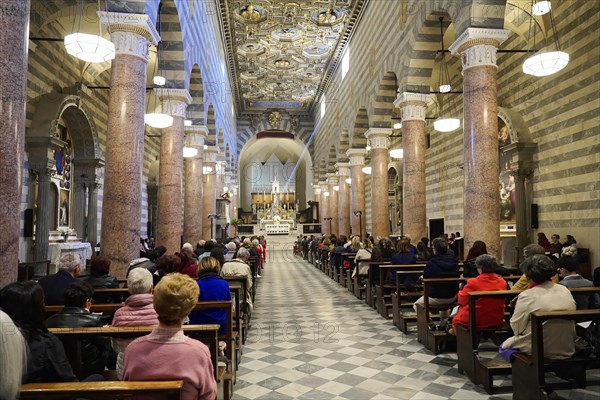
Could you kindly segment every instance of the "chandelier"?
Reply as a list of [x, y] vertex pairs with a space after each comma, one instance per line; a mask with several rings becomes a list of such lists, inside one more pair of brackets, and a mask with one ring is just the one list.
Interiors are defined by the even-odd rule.
[[[83, 61], [93, 63], [105, 62], [115, 58], [115, 48], [112, 42], [102, 37], [102, 25], [99, 21], [99, 35], [80, 33], [80, 27], [83, 16], [83, 0], [80, 3], [80, 9], [79, 18], [73, 18], [73, 24], [72, 31], [75, 31], [75, 22], [78, 21], [77, 32], [64, 37], [64, 43], [67, 53]], [[98, 0], [98, 11], [100, 11], [100, 0]]]
[[[443, 38], [444, 34], [443, 29], [443, 17], [439, 17], [440, 25], [440, 31], [442, 51], [442, 57], [440, 65], [439, 78], [439, 108], [441, 113], [443, 102], [442, 100], [444, 95], [451, 92], [452, 90], [448, 68], [445, 59], [444, 41]], [[444, 117], [441, 116], [434, 121], [434, 130], [441, 132], [452, 132], [460, 127], [460, 120], [452, 116], [448, 116]], [[451, 115], [456, 115], [456, 110], [453, 99], [451, 101], [451, 105], [450, 110], [454, 113]]]

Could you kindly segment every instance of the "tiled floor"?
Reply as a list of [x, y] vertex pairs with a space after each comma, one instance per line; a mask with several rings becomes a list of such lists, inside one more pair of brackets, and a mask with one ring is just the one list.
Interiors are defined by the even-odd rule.
[[[392, 324], [310, 264], [284, 251], [275, 251], [271, 248], [269, 260], [262, 276], [253, 314], [252, 325], [244, 350], [233, 397], [237, 400], [250, 399], [355, 399], [359, 400], [378, 399], [488, 399], [507, 400], [512, 398], [511, 394], [490, 396], [456, 371], [456, 354], [432, 355], [416, 341], [416, 334], [404, 335]], [[598, 399], [598, 386], [584, 391], [560, 392], [566, 399]]]

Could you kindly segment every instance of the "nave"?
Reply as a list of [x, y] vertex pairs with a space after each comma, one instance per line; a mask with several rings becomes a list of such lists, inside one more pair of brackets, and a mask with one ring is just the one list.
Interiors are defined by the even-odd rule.
[[275, 251], [272, 246], [267, 252], [268, 262], [262, 273], [261, 288], [257, 293], [251, 326], [239, 369], [233, 395], [233, 399], [354, 399], [358, 400], [379, 399], [511, 399], [511, 394], [489, 397], [482, 388], [475, 385], [456, 371], [456, 354], [432, 355], [417, 341], [416, 334], [404, 335], [393, 325], [391, 320], [386, 320], [308, 262], [292, 255], [291, 251]]

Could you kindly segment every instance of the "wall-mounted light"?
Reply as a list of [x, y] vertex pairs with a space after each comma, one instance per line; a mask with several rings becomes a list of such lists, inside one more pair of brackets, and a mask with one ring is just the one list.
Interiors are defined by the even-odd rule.
[[371, 175], [370, 174], [372, 173], [372, 169], [371, 166], [366, 166], [362, 168], [363, 173]]

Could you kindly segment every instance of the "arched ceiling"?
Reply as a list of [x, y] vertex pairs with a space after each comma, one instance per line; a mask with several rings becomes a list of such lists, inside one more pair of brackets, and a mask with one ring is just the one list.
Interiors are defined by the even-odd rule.
[[289, 112], [305, 114], [313, 109], [341, 59], [343, 51], [363, 6], [364, 0], [300, 0], [296, 1], [270, 0], [241, 1], [237, 0], [222, 0], [220, 9], [231, 74], [235, 89], [239, 110], [245, 113], [260, 112], [271, 109], [285, 110]]
[[250, 162], [259, 162], [263, 163], [267, 161], [269, 157], [273, 154], [283, 163], [290, 161], [294, 163], [298, 162], [304, 148], [302, 144], [295, 140], [280, 138], [265, 138], [252, 141], [252, 142], [245, 146], [239, 158], [241, 163]]

